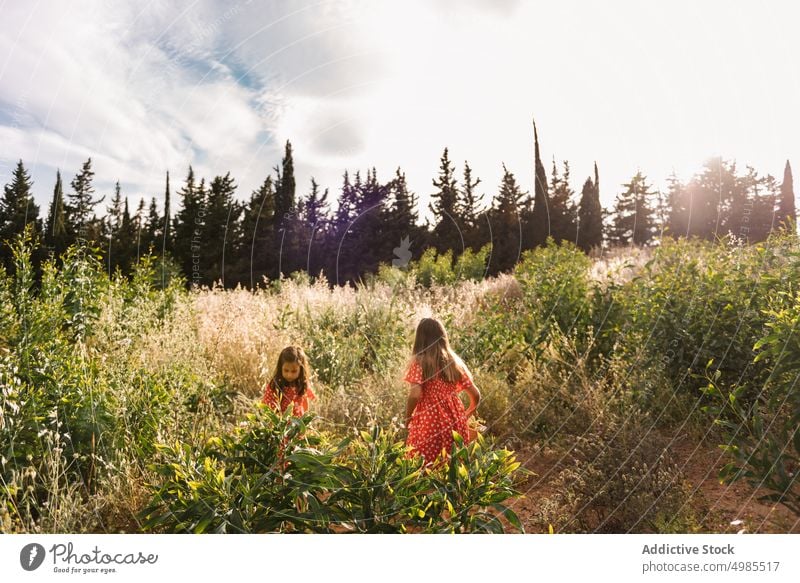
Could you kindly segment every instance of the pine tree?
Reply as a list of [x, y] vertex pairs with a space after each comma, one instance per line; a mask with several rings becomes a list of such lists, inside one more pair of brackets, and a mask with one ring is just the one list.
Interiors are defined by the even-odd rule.
[[112, 198], [110, 207], [108, 207], [105, 219], [107, 227], [107, 232], [112, 233], [116, 232], [121, 227], [123, 201], [122, 200], [120, 184], [118, 180], [115, 184], [114, 196]]
[[549, 233], [551, 223], [549, 205], [548, 185], [545, 170], [541, 160], [537, 128], [534, 120], [535, 158], [535, 177], [533, 206], [530, 216], [526, 218], [524, 244], [526, 248], [544, 244]]
[[356, 244], [354, 224], [358, 215], [358, 209], [360, 205], [361, 183], [360, 173], [356, 172], [352, 182], [348, 171], [344, 172], [341, 191], [331, 227], [331, 251], [326, 262], [328, 273], [333, 283], [337, 285], [345, 283], [349, 280], [354, 269], [351, 263], [355, 255]]
[[8, 244], [25, 231], [26, 225], [32, 225], [34, 240], [38, 237], [42, 230], [39, 214], [39, 208], [35, 203], [31, 192], [32, 182], [29, 174], [20, 159], [12, 174], [12, 181], [4, 187], [3, 195], [0, 199], [0, 259], [10, 271], [11, 267], [11, 252]]
[[223, 285], [236, 283], [233, 281], [226, 281], [226, 269], [234, 265], [237, 254], [235, 243], [241, 239], [236, 227], [241, 210], [240, 205], [234, 199], [236, 186], [229, 172], [222, 176], [217, 176], [213, 179], [209, 188], [207, 203], [203, 226], [203, 240], [201, 247], [202, 271], [205, 283], [212, 284], [220, 280]]
[[662, 192], [659, 188], [654, 194], [653, 218], [654, 220], [654, 233], [660, 245], [665, 236], [665, 231], [667, 224], [669, 213], [669, 209], [667, 197]]
[[123, 211], [117, 238], [117, 253], [118, 265], [124, 274], [130, 274], [134, 258], [138, 259], [138, 253], [137, 242], [138, 236], [136, 223], [130, 214], [128, 200], [126, 196], [123, 205]]
[[169, 170], [166, 174], [165, 200], [164, 205], [164, 214], [161, 229], [161, 255], [164, 256], [174, 253], [173, 244], [171, 219], [170, 196], [170, 191]]
[[300, 214], [304, 223], [305, 232], [302, 245], [307, 249], [306, 269], [309, 274], [315, 276], [325, 269], [325, 256], [326, 248], [325, 244], [329, 233], [328, 200], [329, 192], [327, 188], [321, 194], [317, 181], [312, 176], [311, 183], [311, 191], [305, 200]]
[[626, 190], [618, 195], [614, 208], [612, 229], [609, 237], [616, 244], [624, 245], [632, 243], [636, 245], [648, 245], [652, 240], [654, 233], [653, 211], [650, 200], [652, 193], [644, 175], [639, 170], [629, 183], [623, 184]]
[[465, 246], [475, 251], [481, 247], [482, 240], [481, 239], [480, 219], [482, 211], [479, 207], [479, 201], [475, 189], [481, 183], [481, 179], [477, 178], [473, 181], [471, 168], [467, 162], [465, 162], [463, 174], [463, 180], [461, 188], [459, 190], [459, 197], [456, 209], [464, 239]]
[[690, 207], [688, 198], [686, 194], [685, 188], [674, 171], [667, 180], [668, 188], [667, 197], [668, 211], [666, 234], [676, 239], [680, 237], [689, 237], [689, 225]]
[[778, 213], [778, 225], [782, 224], [796, 232], [797, 218], [796, 214], [795, 197], [793, 189], [793, 177], [789, 161], [787, 159], [784, 171], [784, 178], [780, 188], [780, 199]]
[[714, 241], [732, 231], [738, 230], [738, 225], [732, 224], [730, 213], [734, 188], [735, 165], [725, 162], [719, 157], [714, 157], [705, 162], [702, 172], [692, 178], [689, 184], [685, 187], [683, 195], [687, 198], [688, 215], [690, 219], [688, 226], [688, 236], [695, 236], [710, 241]]
[[198, 186], [195, 182], [195, 178], [193, 169], [190, 165], [185, 182], [178, 194], [182, 206], [173, 219], [173, 253], [176, 260], [187, 280], [194, 284], [200, 284], [201, 274], [199, 270], [202, 260], [199, 253], [203, 235], [203, 221], [206, 202], [204, 181]]
[[603, 240], [603, 211], [600, 200], [599, 191], [599, 178], [596, 162], [594, 166], [595, 176], [594, 182], [591, 177], [586, 179], [582, 190], [578, 213], [578, 246], [587, 253], [593, 248], [602, 246]]
[[149, 208], [148, 215], [145, 225], [142, 241], [144, 252], [152, 255], [156, 254], [160, 251], [159, 238], [162, 223], [162, 219], [159, 214], [155, 197], [152, 197]]
[[67, 214], [69, 227], [74, 231], [70, 234], [75, 240], [84, 242], [92, 240], [96, 227], [96, 218], [93, 213], [95, 207], [104, 200], [104, 196], [97, 199], [93, 199], [94, 189], [92, 183], [94, 176], [91, 166], [91, 157], [83, 165], [81, 170], [70, 183], [74, 192], [68, 195]]
[[567, 241], [575, 242], [577, 238], [577, 209], [573, 201], [574, 193], [569, 184], [570, 174], [569, 162], [563, 161], [564, 174], [559, 176], [554, 159], [553, 164], [549, 210], [550, 218], [550, 234], [556, 242]]
[[409, 190], [405, 173], [398, 167], [395, 173], [395, 177], [390, 185], [391, 193], [391, 202], [386, 213], [387, 241], [392, 245], [392, 262], [386, 261], [387, 264], [396, 264], [405, 268], [415, 252], [411, 249], [421, 251], [425, 243], [422, 230], [417, 224], [418, 218], [417, 195]]
[[44, 233], [44, 240], [46, 248], [56, 256], [60, 256], [67, 247], [69, 242], [67, 230], [67, 224], [65, 204], [64, 200], [62, 179], [59, 171], [57, 171], [56, 183], [54, 187], [53, 198], [50, 205]]
[[106, 259], [106, 264], [109, 274], [113, 273], [116, 267], [120, 266], [120, 236], [123, 213], [123, 205], [120, 184], [118, 180], [115, 185], [115, 191], [111, 201], [111, 205], [107, 210], [104, 222], [105, 229], [105, 238], [107, 242], [108, 248]]
[[757, 181], [753, 198], [749, 236], [749, 241], [755, 243], [765, 241], [773, 230], [778, 228], [778, 215], [780, 188], [775, 177], [769, 174]]
[[[337, 204], [337, 208], [334, 215], [334, 226], [336, 231], [339, 235], [343, 235], [349, 227], [351, 222], [356, 218], [359, 204], [358, 198], [359, 190], [351, 182], [348, 171], [345, 171], [343, 178], [343, 183], [340, 196]], [[356, 176], [357, 182], [360, 183], [360, 177], [357, 171]]]
[[503, 165], [503, 176], [498, 194], [495, 198], [490, 217], [493, 231], [496, 235], [492, 242], [492, 254], [488, 273], [494, 274], [511, 269], [519, 259], [522, 249], [522, 224], [519, 209], [519, 205], [527, 194], [521, 190], [514, 175]]
[[327, 201], [329, 193], [327, 188], [320, 195], [319, 185], [313, 177], [311, 179], [311, 190], [305, 202], [302, 215], [306, 223], [312, 228], [324, 228], [324, 221], [327, 220]]
[[246, 269], [238, 271], [245, 276], [241, 281], [248, 282], [251, 288], [261, 283], [264, 278], [271, 279], [277, 277], [277, 255], [275, 245], [275, 192], [272, 176], [267, 176], [259, 189], [253, 191], [244, 212], [241, 231], [243, 236], [243, 247]]
[[463, 248], [463, 240], [459, 222], [459, 191], [453, 168], [449, 159], [448, 149], [446, 147], [441, 158], [438, 178], [433, 180], [433, 184], [438, 190], [432, 194], [429, 206], [435, 221], [433, 232], [434, 244], [438, 251], [443, 252], [451, 248], [455, 253], [460, 253]]

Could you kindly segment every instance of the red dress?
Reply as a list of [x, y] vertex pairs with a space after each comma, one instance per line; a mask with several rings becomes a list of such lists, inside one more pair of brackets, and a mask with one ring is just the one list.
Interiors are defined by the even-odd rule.
[[[309, 385], [303, 395], [298, 395], [296, 387], [289, 385], [281, 392], [280, 407], [281, 413], [285, 412], [291, 403], [292, 407], [292, 414], [297, 417], [304, 415], [308, 411], [309, 405], [309, 401], [317, 398]], [[277, 410], [278, 406], [278, 396], [279, 392], [271, 381], [266, 386], [262, 402], [270, 405], [273, 409]]]
[[450, 452], [453, 441], [452, 432], [456, 431], [468, 442], [467, 420], [465, 408], [458, 394], [473, 384], [467, 373], [458, 382], [450, 383], [438, 377], [423, 381], [422, 366], [414, 359], [404, 379], [408, 382], [421, 385], [422, 395], [415, 408], [409, 421], [407, 443], [414, 451], [420, 453], [428, 463], [433, 462], [444, 448], [446, 455]]

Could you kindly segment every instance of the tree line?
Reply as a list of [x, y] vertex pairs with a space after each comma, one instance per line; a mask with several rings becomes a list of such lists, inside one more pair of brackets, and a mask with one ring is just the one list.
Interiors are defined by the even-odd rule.
[[[167, 172], [163, 206], [141, 199], [133, 210], [118, 181], [111, 198], [96, 195], [91, 157], [86, 161], [65, 190], [59, 170], [48, 211], [43, 221], [32, 194], [32, 180], [20, 159], [0, 199], [0, 240], [9, 241], [29, 227], [37, 243], [33, 261], [59, 255], [72, 245], [87, 245], [99, 250], [109, 270], [129, 274], [141, 257], [154, 254], [171, 273], [181, 273], [189, 284], [207, 285], [221, 281], [224, 286], [254, 286], [302, 270], [313, 276], [323, 273], [332, 284], [357, 281], [398, 257], [417, 259], [428, 246], [457, 255], [468, 249], [476, 252], [491, 242], [487, 271], [491, 275], [512, 269], [523, 251], [545, 244], [547, 238], [573, 242], [586, 252], [613, 245], [654, 245], [663, 237], [697, 237], [711, 241], [730, 235], [749, 243], [765, 240], [772, 230], [784, 227], [794, 229], [796, 214], [791, 168], [787, 160], [782, 184], [770, 175], [761, 176], [749, 165], [742, 173], [733, 162], [714, 157], [686, 184], [673, 175], [669, 178], [667, 192], [656, 191], [640, 170], [618, 192], [612, 210], [601, 207], [599, 169], [585, 179], [579, 197], [571, 187], [570, 162], [553, 160], [549, 178], [541, 158], [538, 133], [534, 123], [534, 193], [523, 191], [513, 173], [504, 165], [501, 183], [487, 205], [479, 188], [483, 184], [466, 161], [459, 169], [444, 148], [429, 205], [430, 217], [421, 225], [417, 195], [409, 190], [405, 174], [399, 167], [388, 181], [379, 178], [375, 169], [344, 173], [334, 209], [329, 191], [313, 179], [304, 195], [299, 195], [294, 172], [294, 152], [287, 140], [282, 160], [245, 201], [236, 199], [237, 184], [229, 172], [209, 180], [196, 176], [191, 166], [174, 196]], [[13, 269], [8, 245], [1, 246], [0, 257], [6, 269]]]

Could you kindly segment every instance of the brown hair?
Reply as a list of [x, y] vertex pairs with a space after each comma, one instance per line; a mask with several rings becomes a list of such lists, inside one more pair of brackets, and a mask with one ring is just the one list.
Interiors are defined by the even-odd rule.
[[423, 374], [423, 381], [439, 377], [448, 382], [457, 382], [465, 375], [469, 374], [463, 362], [455, 353], [450, 346], [447, 334], [442, 324], [434, 318], [422, 318], [417, 327], [413, 350], [413, 357], [420, 363]]
[[303, 395], [308, 387], [310, 379], [310, 369], [307, 358], [303, 350], [298, 346], [288, 346], [281, 351], [270, 384], [282, 393], [289, 384], [283, 377], [282, 370], [283, 364], [288, 363], [298, 363], [300, 371], [297, 381], [297, 395]]

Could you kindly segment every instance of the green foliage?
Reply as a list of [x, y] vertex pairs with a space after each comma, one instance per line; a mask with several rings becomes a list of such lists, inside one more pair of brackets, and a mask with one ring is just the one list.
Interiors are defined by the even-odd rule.
[[[756, 342], [754, 348], [758, 352], [754, 361], [770, 364], [771, 374], [754, 400], [748, 386], [744, 384], [726, 385], [721, 379], [720, 371], [707, 371], [705, 391], [713, 400], [706, 410], [724, 430], [728, 441], [722, 446], [734, 459], [721, 470], [720, 477], [730, 482], [744, 478], [754, 486], [768, 490], [770, 494], [760, 497], [765, 502], [779, 502], [800, 516], [800, 392], [797, 388], [797, 382], [800, 377], [800, 293], [777, 292], [772, 298], [771, 305], [765, 313], [769, 319], [766, 324], [767, 334]], [[713, 361], [709, 361], [706, 369], [710, 369]]]
[[402, 310], [392, 300], [387, 303], [383, 301], [358, 301], [354, 310], [337, 310], [332, 307], [326, 307], [314, 313], [307, 307], [302, 313], [293, 314], [304, 335], [304, 346], [309, 356], [314, 372], [322, 382], [331, 387], [347, 386], [356, 382], [367, 373], [387, 373], [389, 366], [396, 361], [397, 347], [407, 342]]
[[489, 243], [481, 247], [478, 252], [473, 252], [471, 248], [466, 248], [456, 259], [454, 270], [456, 280], [464, 280], [479, 281], [486, 276], [487, 264], [492, 251], [492, 245]]
[[307, 427], [313, 415], [296, 418], [278, 415], [261, 405], [256, 413], [248, 416], [246, 425], [230, 435], [212, 438], [197, 451], [182, 443], [160, 447], [161, 459], [152, 467], [160, 480], [152, 484], [153, 498], [142, 514], [145, 529], [173, 532], [359, 532], [364, 533], [422, 531], [429, 532], [503, 532], [505, 527], [498, 517], [503, 515], [512, 527], [521, 530], [519, 519], [503, 502], [517, 494], [515, 476], [519, 466], [511, 452], [491, 450], [481, 438], [467, 447], [457, 436], [449, 463], [438, 470], [424, 471], [420, 457], [408, 457], [406, 447], [392, 434], [375, 427], [361, 432], [358, 439], [347, 438], [333, 445]]
[[553, 325], [557, 326], [563, 333], [569, 334], [573, 329], [584, 335], [592, 318], [592, 304], [590, 290], [589, 269], [592, 263], [583, 252], [573, 244], [566, 242], [558, 244], [548, 237], [547, 246], [523, 253], [522, 262], [517, 264], [514, 274], [521, 287], [524, 307], [531, 315], [531, 323], [526, 334], [528, 342], [535, 346], [550, 334]]
[[416, 280], [425, 287], [430, 287], [435, 284], [442, 285], [453, 283], [456, 279], [453, 269], [453, 255], [452, 250], [448, 250], [440, 255], [434, 247], [428, 247], [423, 253], [418, 262], [414, 263], [412, 269], [416, 276]]
[[771, 289], [784, 287], [792, 278], [792, 274], [800, 274], [800, 263], [789, 239], [774, 237], [767, 242], [748, 247], [728, 247], [697, 241], [664, 242], [647, 264], [642, 275], [617, 290], [612, 299], [618, 305], [612, 312], [614, 318], [597, 324], [607, 331], [613, 329], [617, 346], [630, 346], [645, 339], [649, 347], [647, 361], [664, 365], [669, 378], [686, 393], [695, 396], [701, 393], [705, 363], [713, 358], [725, 384], [737, 383], [749, 387], [742, 395], [751, 399], [769, 374], [765, 367], [754, 364], [753, 338], [760, 337], [765, 323], [764, 309]]
[[[110, 281], [93, 252], [85, 247], [72, 247], [62, 255], [60, 268], [52, 261], [44, 262], [37, 285], [30, 260], [30, 241], [22, 237], [12, 246], [15, 262], [13, 279], [1, 274], [0, 349], [0, 476], [3, 486], [0, 496], [0, 507], [6, 508], [3, 531], [52, 531], [77, 525], [81, 515], [65, 516], [64, 505], [84, 496], [99, 494], [108, 479], [117, 479], [120, 469], [152, 456], [157, 441], [170, 433], [183, 433], [183, 424], [200, 416], [213, 420], [214, 413], [202, 407], [191, 416], [195, 396], [208, 400], [210, 391], [190, 374], [181, 374], [180, 364], [161, 370], [148, 369], [131, 353], [132, 339], [159, 326], [174, 309], [182, 290], [176, 280], [164, 290], [155, 290], [153, 262], [146, 258], [137, 268], [131, 281], [119, 277]], [[185, 431], [197, 430], [197, 425], [187, 424]]]
[[318, 449], [322, 442], [314, 435], [304, 436], [311, 415], [300, 419], [277, 415], [265, 406], [260, 406], [257, 412], [247, 416], [247, 424], [232, 434], [210, 438], [205, 445], [197, 449], [179, 442], [171, 446], [159, 445], [161, 460], [152, 466], [159, 481], [150, 485], [153, 492], [152, 500], [142, 512], [144, 530], [205, 533], [300, 531], [305, 532], [323, 532], [329, 529], [330, 516], [320, 510], [323, 506], [323, 499], [335, 485], [333, 457], [337, 451], [330, 448]]
[[[488, 248], [456, 258], [430, 250], [406, 270], [385, 266], [379, 275], [354, 288], [329, 289], [323, 280], [312, 283], [300, 275], [276, 281], [271, 290], [186, 292], [179, 278], [165, 278], [158, 260], [145, 256], [127, 277], [107, 274], [93, 249], [78, 246], [36, 268], [29, 236], [13, 244], [14, 268], [0, 273], [0, 529], [4, 532], [57, 532], [138, 529], [134, 513], [145, 506], [149, 530], [205, 532], [492, 532], [517, 526], [503, 501], [515, 496], [519, 472], [511, 452], [494, 449], [494, 439], [543, 439], [556, 448], [577, 444], [569, 472], [560, 477], [563, 495], [550, 500], [548, 521], [563, 530], [683, 532], [697, 528], [686, 502], [684, 483], [649, 432], [717, 422], [732, 460], [722, 476], [770, 489], [769, 498], [797, 510], [799, 345], [798, 340], [800, 257], [796, 239], [784, 235], [751, 247], [665, 240], [641, 268], [633, 255], [629, 266], [606, 276], [571, 244], [552, 243], [526, 254], [514, 273], [483, 280]], [[406, 451], [395, 430], [407, 389], [400, 379], [418, 315], [429, 310], [443, 319], [454, 347], [469, 366], [484, 397], [479, 410], [491, 437], [455, 446], [448, 463], [425, 471]], [[238, 379], [259, 379], [274, 350], [290, 342], [303, 345], [311, 361], [318, 400], [312, 405], [327, 433], [315, 433], [305, 420], [281, 419], [264, 410], [238, 424], [253, 407], [254, 388]]]
[[505, 518], [512, 528], [523, 531], [520, 520], [511, 508], [505, 505], [505, 501], [519, 494], [516, 481], [527, 472], [520, 472], [519, 476], [515, 475], [521, 465], [510, 450], [493, 450], [480, 434], [471, 442], [465, 445], [461, 436], [453, 432], [454, 441], [447, 465], [438, 473], [431, 474], [435, 493], [433, 497], [434, 508], [443, 509], [444, 522], [437, 524], [436, 520], [428, 521], [427, 530], [434, 532], [465, 533], [470, 532], [501, 533], [506, 531], [500, 517]]

